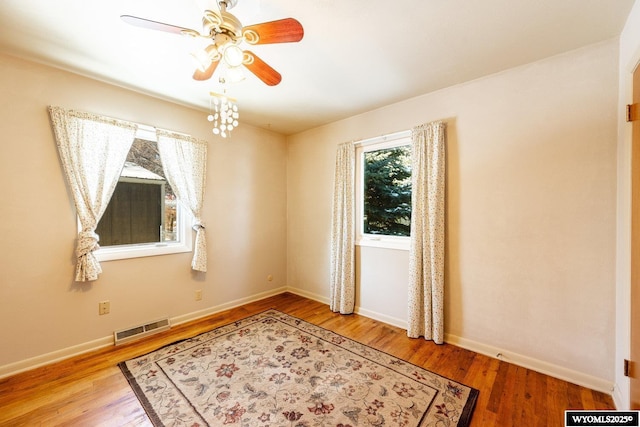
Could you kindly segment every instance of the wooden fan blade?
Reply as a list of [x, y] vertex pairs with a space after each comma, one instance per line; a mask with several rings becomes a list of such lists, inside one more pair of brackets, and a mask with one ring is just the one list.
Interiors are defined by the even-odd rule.
[[143, 28], [148, 29], [172, 33], [175, 34], [182, 34], [185, 32], [192, 34], [199, 34], [197, 31], [186, 28], [181, 27], [141, 18], [129, 15], [121, 15], [121, 19], [128, 24]]
[[204, 71], [197, 69], [196, 70], [193, 75], [193, 79], [198, 81], [202, 81], [210, 79], [214, 73], [216, 69], [219, 64], [219, 60], [217, 61], [212, 61], [208, 68]]
[[243, 35], [248, 44], [264, 44], [277, 43], [298, 42], [303, 38], [304, 30], [301, 24], [295, 19], [289, 18], [248, 26], [243, 29]]
[[250, 51], [245, 50], [244, 53], [245, 58], [243, 64], [246, 68], [266, 84], [270, 86], [274, 86], [280, 83], [283, 77], [274, 69]]

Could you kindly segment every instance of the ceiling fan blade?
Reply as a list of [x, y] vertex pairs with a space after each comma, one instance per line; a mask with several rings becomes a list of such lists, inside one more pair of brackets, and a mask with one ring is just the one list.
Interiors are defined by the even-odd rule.
[[128, 24], [143, 28], [167, 32], [175, 34], [183, 34], [186, 32], [190, 34], [200, 34], [196, 31], [191, 29], [172, 25], [150, 20], [129, 15], [121, 15], [121, 19]]
[[251, 72], [266, 84], [270, 86], [274, 86], [280, 83], [283, 77], [274, 69], [250, 51], [244, 50], [244, 58], [243, 65]]
[[204, 71], [199, 70], [201, 69], [196, 69], [196, 70], [193, 75], [193, 79], [198, 81], [202, 81], [210, 79], [214, 73], [216, 69], [219, 64], [219, 60], [215, 60], [217, 61], [212, 61], [208, 68]]
[[243, 29], [243, 35], [248, 44], [264, 44], [277, 43], [298, 42], [304, 37], [304, 30], [300, 22], [293, 18], [287, 18], [248, 26]]

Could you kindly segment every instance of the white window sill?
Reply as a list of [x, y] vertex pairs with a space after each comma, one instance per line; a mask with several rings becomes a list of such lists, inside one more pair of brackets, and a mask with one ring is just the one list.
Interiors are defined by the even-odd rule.
[[410, 247], [410, 242], [409, 238], [377, 237], [361, 237], [356, 240], [356, 246], [372, 247], [399, 250], [409, 251]]
[[143, 257], [165, 255], [171, 254], [191, 252], [191, 241], [183, 243], [159, 243], [151, 244], [129, 245], [113, 246], [101, 248], [93, 253], [99, 262]]
[[[98, 262], [117, 260], [182, 253], [191, 252], [193, 249], [193, 231], [190, 225], [192, 220], [191, 214], [179, 203], [177, 204], [178, 224], [178, 236], [184, 236], [177, 241], [165, 242], [157, 242], [137, 244], [110, 246], [105, 246], [93, 252]], [[78, 233], [82, 228], [78, 218]]]

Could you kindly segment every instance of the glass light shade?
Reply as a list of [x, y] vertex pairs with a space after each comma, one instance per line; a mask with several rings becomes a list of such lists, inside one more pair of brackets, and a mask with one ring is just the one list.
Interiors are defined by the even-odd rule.
[[226, 80], [230, 83], [236, 83], [241, 81], [245, 79], [246, 78], [242, 67], [237, 66], [239, 67], [230, 67], [227, 69], [226, 76]]
[[191, 56], [195, 66], [201, 71], [204, 72], [208, 69], [212, 62], [214, 58], [218, 55], [216, 49], [216, 45], [209, 45], [203, 49], [199, 49], [191, 53]]
[[191, 55], [194, 64], [199, 71], [205, 72], [212, 62], [208, 54], [205, 50], [197, 50], [199, 51], [192, 52]]
[[237, 67], [241, 65], [243, 60], [243, 52], [241, 48], [234, 44], [228, 44], [224, 50], [223, 57], [226, 64], [230, 67]]

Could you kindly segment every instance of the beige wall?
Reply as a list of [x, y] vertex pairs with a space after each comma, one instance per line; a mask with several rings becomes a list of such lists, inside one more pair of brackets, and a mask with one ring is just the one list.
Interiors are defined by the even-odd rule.
[[[329, 237], [334, 158], [337, 144], [406, 129], [425, 122], [442, 119], [448, 123], [447, 206], [446, 329], [449, 339], [477, 348], [502, 352], [506, 360], [522, 362], [577, 377], [590, 385], [603, 389], [614, 383], [616, 132], [618, 42], [612, 40], [339, 121], [288, 138], [288, 284], [300, 292], [326, 300], [329, 295]], [[364, 313], [400, 324], [406, 322], [407, 252], [367, 247], [358, 249], [358, 310]]]
[[[0, 223], [0, 367], [109, 336], [114, 331], [161, 317], [182, 318], [192, 313], [273, 291], [286, 285], [286, 145], [284, 136], [242, 124], [228, 141], [213, 137], [204, 113], [66, 72], [0, 55], [0, 179], [2, 183]], [[191, 134], [209, 141], [206, 196], [203, 215], [208, 235], [208, 272], [203, 275], [192, 274], [190, 267], [191, 254], [179, 254], [102, 263], [103, 273], [98, 281], [84, 285], [73, 282], [76, 219], [62, 173], [46, 108], [50, 104], [87, 111]], [[98, 301], [111, 300], [111, 315], [98, 316]], [[195, 289], [203, 289], [203, 300], [195, 302]], [[274, 281], [266, 281], [271, 273]]]
[[[62, 71], [0, 55], [0, 124], [3, 134], [0, 149], [3, 206], [0, 215], [0, 323], [0, 368], [33, 357], [101, 339], [118, 329], [163, 316], [176, 318], [278, 290], [284, 286], [319, 299], [328, 299], [328, 263], [331, 198], [335, 149], [337, 143], [389, 133], [440, 118], [448, 122], [448, 150], [446, 328], [449, 339], [501, 350], [507, 359], [527, 358], [608, 382], [614, 382], [615, 263], [616, 119], [618, 77], [618, 42], [610, 41], [393, 105], [286, 138], [243, 124], [230, 141], [213, 139], [203, 113]], [[105, 262], [100, 280], [83, 286], [72, 282], [75, 217], [58, 159], [45, 107], [51, 103], [193, 134], [210, 142], [205, 218], [209, 240], [209, 272], [204, 276], [191, 274], [188, 254]], [[358, 305], [361, 312], [397, 324], [406, 322], [406, 251], [358, 248]], [[98, 317], [97, 302], [110, 299], [112, 314]], [[203, 289], [203, 302], [193, 301], [194, 289]]]
[[628, 378], [623, 375], [623, 361], [630, 358], [630, 270], [631, 198], [631, 125], [625, 121], [625, 106], [632, 102], [632, 76], [633, 72], [640, 62], [640, 2], [636, 2], [630, 14], [620, 37], [619, 72], [618, 147], [618, 187], [617, 220], [616, 309], [616, 352], [615, 363], [616, 389], [614, 393], [614, 398], [619, 409], [629, 408], [629, 385]]

